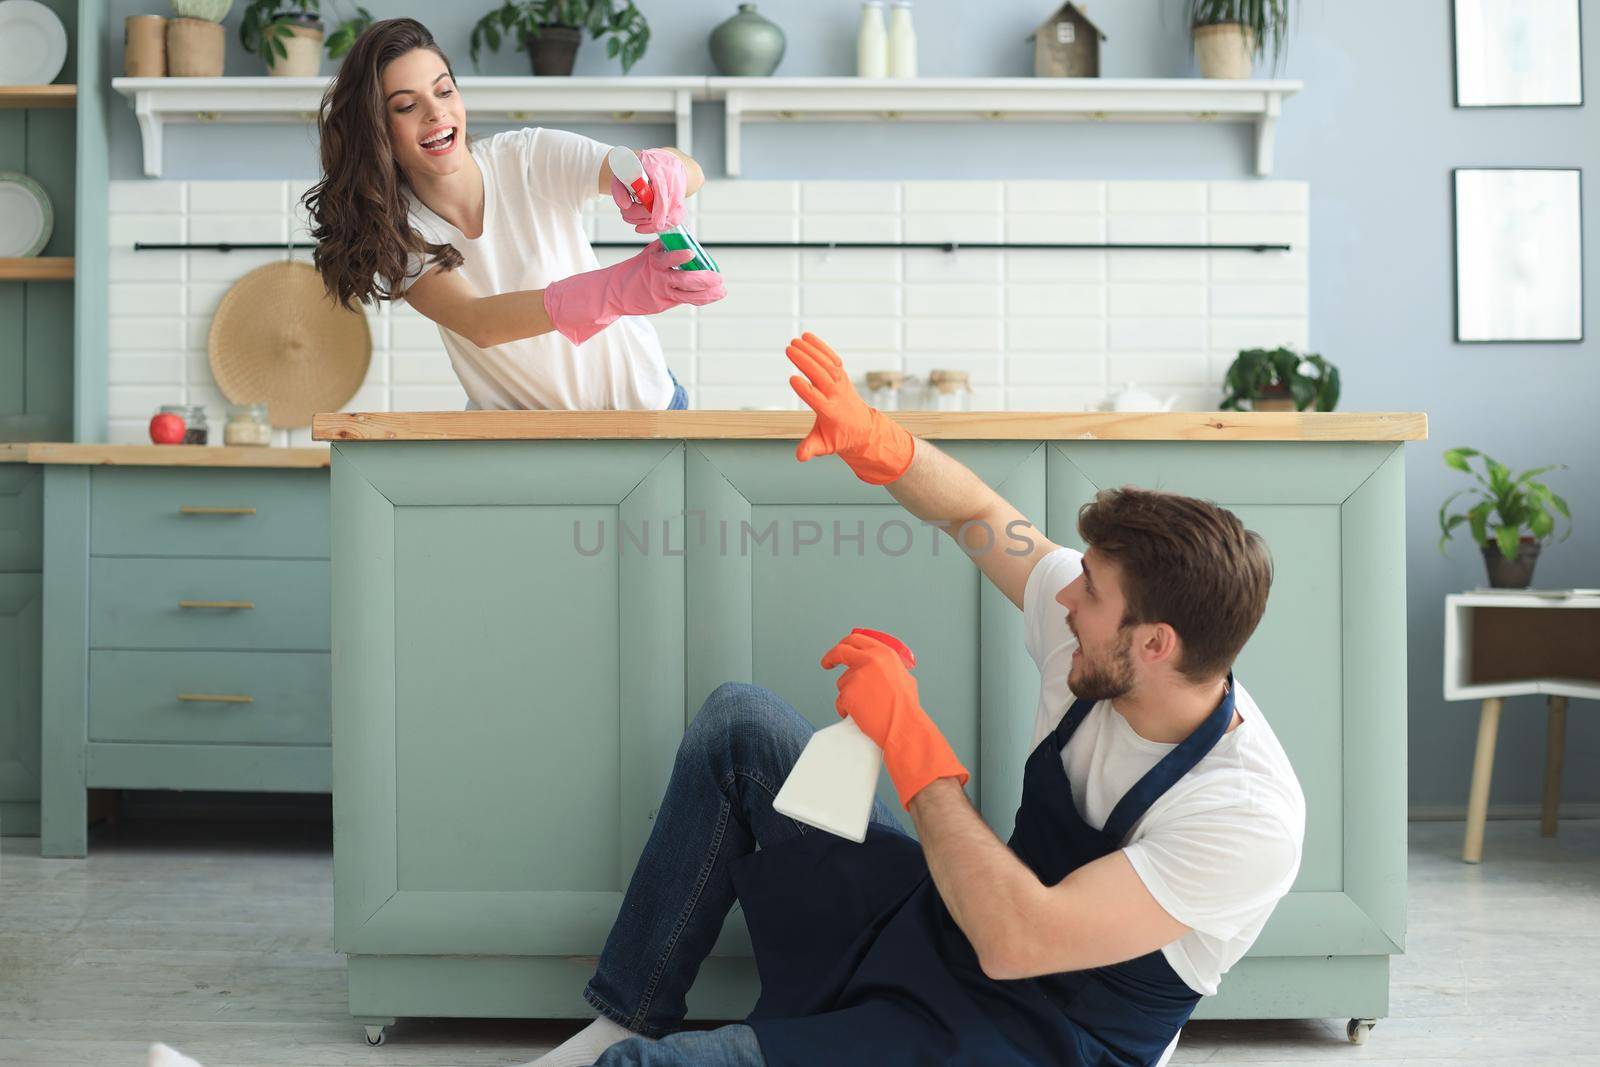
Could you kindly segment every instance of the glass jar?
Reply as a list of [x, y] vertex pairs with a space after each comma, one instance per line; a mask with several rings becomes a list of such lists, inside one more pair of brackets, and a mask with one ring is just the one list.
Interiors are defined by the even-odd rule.
[[262, 403], [231, 405], [227, 408], [227, 421], [224, 428], [224, 443], [229, 446], [267, 446], [271, 444], [272, 429], [267, 416], [267, 406]]
[[868, 404], [881, 411], [894, 411], [899, 409], [901, 390], [908, 380], [906, 375], [898, 371], [888, 370], [866, 371], [865, 380], [868, 391]]
[[963, 412], [969, 410], [969, 399], [971, 392], [968, 372], [957, 370], [934, 370], [929, 373], [928, 387], [933, 410], [942, 411]]
[[176, 415], [183, 420], [185, 428], [182, 443], [188, 445], [205, 445], [208, 441], [208, 427], [205, 407], [201, 405], [183, 404], [167, 404], [160, 407], [160, 413]]

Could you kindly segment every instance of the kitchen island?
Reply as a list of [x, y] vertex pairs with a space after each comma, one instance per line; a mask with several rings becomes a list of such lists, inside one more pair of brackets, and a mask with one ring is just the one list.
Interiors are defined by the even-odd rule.
[[[811, 427], [809, 412], [381, 412], [317, 416], [314, 436], [332, 443], [331, 525], [336, 947], [348, 955], [350, 1010], [375, 1041], [397, 1016], [579, 1017], [592, 1014], [581, 997], [671, 772], [677, 739], [706, 696], [724, 680], [771, 687], [820, 727], [834, 720], [834, 675], [818, 669], [818, 656], [854, 625], [891, 630], [917, 650], [922, 699], [972, 774], [967, 790], [999, 837], [1010, 835], [1031, 733], [1039, 674], [1023, 647], [1021, 616], [952, 543], [832, 459], [796, 464], [793, 444]], [[1131, 483], [1209, 498], [1234, 510], [1272, 546], [1277, 572], [1266, 616], [1236, 668], [1283, 742], [1307, 794], [1308, 822], [1300, 877], [1255, 946], [1196, 1017], [1379, 1017], [1388, 1011], [1388, 958], [1403, 949], [1405, 896], [1406, 706], [1403, 443], [1427, 435], [1422, 414], [1196, 414], [904, 413], [893, 417], [968, 465], [1057, 542], [1076, 546], [1075, 513], [1098, 489]], [[693, 1018], [742, 1018], [759, 988], [740, 914], [735, 910], [689, 999]]]

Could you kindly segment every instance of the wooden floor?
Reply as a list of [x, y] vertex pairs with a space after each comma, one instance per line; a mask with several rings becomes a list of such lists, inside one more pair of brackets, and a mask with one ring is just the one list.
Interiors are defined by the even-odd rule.
[[[402, 1019], [384, 1046], [370, 1049], [345, 1014], [343, 962], [331, 949], [331, 856], [327, 826], [130, 825], [93, 836], [88, 860], [41, 860], [35, 838], [0, 841], [0, 1065], [140, 1065], [148, 1042], [162, 1039], [212, 1067], [349, 1065], [502, 1065], [531, 1059], [565, 1037], [578, 1024]], [[1186, 1031], [1174, 1063], [1283, 1064], [1361, 1063], [1425, 1067], [1482, 1063], [1600, 1065], [1600, 822], [1568, 821], [1554, 840], [1540, 839], [1535, 822], [1491, 822], [1482, 867], [1459, 863], [1460, 823], [1412, 825], [1409, 954], [1394, 963], [1392, 1011], [1361, 1048], [1345, 1043], [1342, 1019], [1278, 1023], [1193, 1023]]]

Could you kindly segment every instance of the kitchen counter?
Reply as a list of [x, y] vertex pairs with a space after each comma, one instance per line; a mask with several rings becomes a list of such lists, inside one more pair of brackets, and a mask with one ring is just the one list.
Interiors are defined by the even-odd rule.
[[330, 462], [329, 449], [322, 447], [245, 447], [126, 444], [122, 445], [33, 442], [0, 446], [0, 461], [69, 465], [210, 468], [327, 468]]
[[[1022, 615], [949, 541], [832, 458], [797, 464], [793, 446], [813, 421], [805, 411], [474, 412], [321, 414], [313, 436], [332, 442], [331, 497], [335, 948], [347, 955], [350, 1013], [375, 1028], [402, 1016], [580, 1017], [590, 1012], [580, 997], [655, 817], [685, 726], [718, 684], [749, 681], [772, 689], [819, 727], [836, 721], [834, 677], [816, 666], [820, 653], [855, 625], [893, 631], [918, 652], [922, 699], [972, 774], [968, 794], [998, 837], [1008, 839], [1019, 798], [1040, 676], [1023, 643]], [[1426, 437], [1421, 413], [902, 413], [892, 416], [972, 469], [1055, 542], [1075, 546], [1077, 510], [1106, 486], [1153, 486], [1221, 502], [1268, 540], [1277, 570], [1267, 612], [1236, 668], [1292, 759], [1308, 800], [1301, 873], [1256, 943], [1197, 1018], [1381, 1017], [1387, 1013], [1389, 959], [1404, 943], [1406, 802], [1404, 443]], [[759, 988], [741, 915], [733, 912], [688, 999], [693, 1019], [742, 1018]]]
[[[1254, 413], [1220, 412], [1120, 413], [993, 412], [950, 413], [911, 411], [890, 414], [915, 435], [937, 440], [1408, 441], [1425, 439], [1428, 432], [1425, 413]], [[364, 441], [602, 439], [801, 439], [813, 423], [809, 411], [684, 411], [680, 412], [601, 411], [488, 411], [333, 413], [314, 416], [313, 437], [325, 441]]]

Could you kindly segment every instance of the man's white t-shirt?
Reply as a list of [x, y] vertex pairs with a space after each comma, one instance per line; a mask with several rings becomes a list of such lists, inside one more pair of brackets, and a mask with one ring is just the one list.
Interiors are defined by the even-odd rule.
[[[429, 242], [452, 245], [464, 258], [458, 271], [483, 296], [522, 290], [540, 290], [553, 281], [598, 268], [599, 263], [585, 233], [581, 214], [584, 202], [597, 196], [600, 167], [610, 146], [570, 132], [531, 127], [472, 141], [470, 151], [483, 173], [485, 199], [482, 235], [471, 240], [410, 194], [410, 224]], [[644, 318], [624, 316], [578, 346], [555, 331], [482, 349], [440, 324], [439, 332], [455, 371], [473, 407], [484, 409], [665, 409], [675, 391], [656, 332]], [[401, 287], [407, 288], [428, 269], [418, 255]]]
[[[1159, 905], [1192, 932], [1162, 949], [1167, 962], [1188, 986], [1204, 995], [1215, 994], [1221, 977], [1252, 945], [1279, 899], [1290, 889], [1300, 864], [1306, 810], [1299, 783], [1282, 748], [1256, 704], [1235, 679], [1235, 704], [1242, 721], [1136, 822], [1122, 848], [1137, 874]], [[1062, 753], [1078, 812], [1092, 827], [1102, 828], [1122, 796], [1175, 745], [1150, 741], [1137, 734], [1110, 701], [1099, 701], [1076, 730]], [[1075, 699], [1066, 685], [1077, 640], [1055, 595], [1082, 572], [1081, 553], [1062, 547], [1038, 560], [1025, 586], [1024, 605], [1026, 647], [1041, 671], [1041, 689], [1030, 752], [1058, 725]]]

